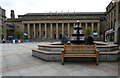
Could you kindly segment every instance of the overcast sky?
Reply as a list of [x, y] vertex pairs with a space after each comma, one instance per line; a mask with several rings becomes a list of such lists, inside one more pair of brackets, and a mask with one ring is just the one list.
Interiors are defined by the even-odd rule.
[[42, 12], [43, 13], [52, 11], [50, 12], [61, 12], [63, 9], [63, 12], [68, 12], [69, 9], [69, 12], [75, 12], [73, 11], [78, 12], [105, 12], [106, 10], [107, 5], [112, 1], [110, 0], [0, 0], [0, 6], [4, 9], [6, 10], [6, 15], [9, 19], [10, 15], [10, 10], [14, 10], [15, 11], [15, 15], [17, 18], [17, 15], [22, 15], [28, 13], [40, 13]]

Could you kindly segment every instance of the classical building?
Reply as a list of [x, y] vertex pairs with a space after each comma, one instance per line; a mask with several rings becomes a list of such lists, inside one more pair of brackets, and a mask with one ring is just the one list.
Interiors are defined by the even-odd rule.
[[107, 12], [79, 12], [61, 13], [28, 13], [24, 15], [18, 15], [18, 18], [15, 18], [14, 12], [12, 9], [11, 14], [11, 18], [8, 19], [8, 22], [14, 24], [15, 26], [15, 33], [19, 31], [28, 34], [28, 37], [32, 39], [40, 38], [45, 39], [61, 39], [61, 37], [64, 33], [69, 39], [71, 35], [72, 35], [74, 26], [75, 26], [77, 20], [81, 21], [80, 22], [80, 25], [85, 29], [89, 27], [91, 28], [93, 36], [95, 35], [93, 34], [96, 33], [98, 34], [94, 36], [98, 38], [100, 39], [105, 37], [104, 36], [105, 34], [107, 40], [112, 32], [116, 35], [113, 35], [112, 39], [109, 40], [114, 40], [115, 42], [119, 42], [119, 33], [120, 27], [119, 29], [120, 24], [119, 20], [120, 10], [120, 2], [111, 3], [107, 6], [106, 11]]
[[92, 33], [96, 32], [98, 33], [98, 37], [99, 37], [105, 32], [101, 30], [104, 30], [105, 24], [105, 15], [104, 17], [105, 13], [103, 12], [78, 12], [76, 13], [68, 13], [70, 14], [66, 13], [30, 13], [23, 15], [18, 15], [18, 18], [14, 18], [8, 19], [8, 23], [9, 22], [13, 24], [15, 24], [15, 31], [21, 31], [28, 34], [31, 38], [42, 38], [51, 39], [49, 38], [56, 39], [60, 39], [63, 34], [67, 35], [68, 37], [68, 38], [72, 35], [73, 31], [75, 25], [77, 20], [81, 21], [80, 22], [80, 24], [83, 28], [84, 29], [88, 27], [90, 27], [92, 29]]
[[112, 3], [112, 2], [107, 6], [106, 11], [106, 40], [110, 41], [114, 41], [116, 43], [120, 42], [120, 1], [118, 2], [116, 2]]
[[0, 43], [3, 38], [6, 40], [6, 21], [5, 10], [0, 7]]

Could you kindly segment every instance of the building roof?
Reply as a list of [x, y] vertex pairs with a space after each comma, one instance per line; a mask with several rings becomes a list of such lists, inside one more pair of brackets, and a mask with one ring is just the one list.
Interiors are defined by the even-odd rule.
[[69, 12], [71, 13], [64, 12], [66, 13], [28, 13], [24, 15], [38, 15], [51, 14], [104, 14], [104, 12]]
[[71, 12], [67, 13], [69, 12], [66, 12], [62, 13], [28, 13], [24, 15], [18, 15], [18, 17], [27, 16], [59, 16], [63, 15], [64, 16], [69, 16], [67, 15], [71, 16], [75, 16], [73, 15], [77, 16], [86, 15], [84, 16], [95, 15], [104, 15], [106, 13], [104, 12]]

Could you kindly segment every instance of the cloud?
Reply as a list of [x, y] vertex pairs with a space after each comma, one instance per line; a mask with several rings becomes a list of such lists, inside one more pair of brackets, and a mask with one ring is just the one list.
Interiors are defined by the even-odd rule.
[[110, 2], [112, 0], [1, 0], [1, 2], [0, 3], [2, 8], [6, 10], [6, 13], [7, 17], [10, 17], [10, 10], [15, 10], [16, 18], [17, 16], [18, 15], [22, 15], [28, 13], [33, 13], [46, 12], [50, 12], [50, 11], [54, 12], [58, 11], [56, 12], [61, 12], [63, 9], [63, 12], [67, 12], [69, 9], [69, 12], [74, 12], [72, 11], [81, 12], [105, 12], [105, 10], [107, 6]]

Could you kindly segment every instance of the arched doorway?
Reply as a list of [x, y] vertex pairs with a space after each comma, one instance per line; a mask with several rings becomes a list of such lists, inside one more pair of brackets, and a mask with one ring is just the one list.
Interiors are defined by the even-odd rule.
[[120, 43], [120, 27], [119, 27], [117, 32], [118, 36], [117, 37], [119, 45]]

